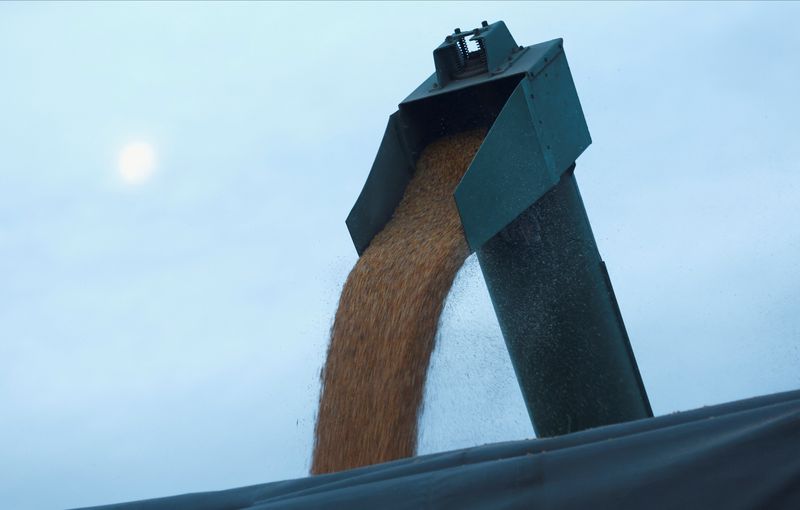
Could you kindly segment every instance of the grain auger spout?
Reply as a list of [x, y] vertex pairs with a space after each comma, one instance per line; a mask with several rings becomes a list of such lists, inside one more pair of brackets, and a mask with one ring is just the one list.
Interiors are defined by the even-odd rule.
[[423, 147], [437, 138], [472, 129], [489, 128], [486, 136], [454, 194], [466, 240], [477, 255], [536, 434], [540, 437], [558, 435], [597, 426], [653, 416], [605, 266], [599, 254], [573, 173], [576, 159], [592, 143], [560, 38], [527, 47], [518, 46], [502, 20], [470, 31], [455, 30], [434, 52], [435, 72], [399, 104], [399, 110], [392, 114], [366, 183], [346, 221], [358, 254], [362, 254], [374, 236], [386, 225], [402, 197]]

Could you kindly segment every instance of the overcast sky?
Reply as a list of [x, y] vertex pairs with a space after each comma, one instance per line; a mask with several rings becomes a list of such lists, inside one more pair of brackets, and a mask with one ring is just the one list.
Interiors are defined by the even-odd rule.
[[[601, 252], [607, 264], [655, 414], [800, 387], [800, 172], [800, 100], [800, 4], [480, 4], [81, 4], [1, 3], [0, 12], [0, 507], [20, 509], [61, 508], [225, 488], [302, 476], [307, 474], [321, 367], [339, 289], [357, 257], [343, 222], [368, 173], [390, 112], [433, 71], [431, 52], [452, 29], [504, 19], [518, 43], [528, 45], [562, 36], [594, 143], [579, 159], [576, 174]], [[427, 389], [420, 441], [421, 453], [533, 436], [476, 261], [470, 258], [449, 297]]]

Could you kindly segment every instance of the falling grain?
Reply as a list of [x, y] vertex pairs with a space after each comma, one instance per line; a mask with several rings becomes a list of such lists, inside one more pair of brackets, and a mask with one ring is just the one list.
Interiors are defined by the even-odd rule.
[[427, 147], [420, 156], [415, 173], [392, 219], [372, 241], [349, 275], [342, 291], [332, 330], [327, 359], [322, 375], [322, 390], [315, 433], [315, 444], [311, 472], [315, 474], [332, 472], [412, 456], [416, 448], [418, 415], [431, 353], [444, 300], [460, 267], [469, 253], [452, 193], [483, 139], [486, 131], [478, 130], [439, 139]]

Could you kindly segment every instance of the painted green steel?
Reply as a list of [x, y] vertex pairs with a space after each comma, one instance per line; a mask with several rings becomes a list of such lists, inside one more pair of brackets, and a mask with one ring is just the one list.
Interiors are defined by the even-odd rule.
[[473, 251], [477, 249], [515, 219], [558, 182], [559, 172], [546, 162], [546, 156], [535, 126], [535, 120], [530, 114], [528, 106], [530, 85], [523, 79], [511, 95], [490, 130], [454, 194], [467, 241]]
[[[487, 23], [465, 34], [460, 29], [456, 29], [433, 53], [436, 70], [436, 82], [431, 86], [441, 89], [453, 81], [487, 73], [492, 74], [498, 74], [504, 71], [513, 59], [514, 54], [525, 48], [518, 46], [508, 30], [504, 22], [500, 21], [491, 25]], [[476, 43], [479, 49], [475, 59], [470, 59], [467, 39]]]
[[455, 197], [467, 240], [472, 250], [476, 250], [538, 200], [559, 181], [561, 175], [591, 143], [590, 137], [564, 52], [551, 53], [547, 65], [523, 79], [512, 93], [487, 135], [485, 140], [455, 192]]
[[597, 249], [573, 173], [568, 169], [558, 184], [499, 233], [476, 251], [493, 304], [537, 437], [554, 436], [598, 426], [649, 417], [652, 413], [603, 262]]
[[481, 83], [491, 83], [515, 75], [518, 79], [527, 74], [536, 74], [550, 62], [555, 54], [562, 50], [563, 40], [559, 38], [525, 47], [521, 50], [506, 57], [509, 66], [499, 72], [493, 73], [487, 72], [481, 75], [470, 76], [446, 84], [446, 86], [438, 87], [433, 86], [437, 83], [437, 73], [433, 73], [399, 104], [403, 105], [416, 101], [423, 100], [440, 95], [451, 93], [456, 90], [472, 87]]
[[369, 175], [356, 203], [345, 221], [359, 255], [362, 254], [376, 233], [380, 231], [390, 219], [413, 173], [414, 161], [404, 145], [399, 132], [398, 121], [399, 112], [395, 112], [389, 119], [381, 144]]
[[[517, 46], [503, 22], [499, 22], [466, 32], [454, 31], [434, 52], [436, 71], [401, 103], [397, 112], [392, 115], [370, 174], [346, 222], [359, 255], [390, 219], [410, 179], [421, 150], [436, 138], [479, 127], [490, 129], [454, 194], [468, 245], [477, 255], [537, 436], [553, 436], [597, 426], [653, 416], [604, 263], [600, 258], [572, 171], [576, 160], [591, 140], [560, 38], [525, 48]], [[477, 51], [468, 51], [466, 37], [480, 43]]]

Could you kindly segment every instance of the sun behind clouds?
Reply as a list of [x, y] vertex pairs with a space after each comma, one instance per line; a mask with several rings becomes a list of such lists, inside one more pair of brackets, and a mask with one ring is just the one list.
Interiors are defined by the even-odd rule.
[[131, 186], [135, 186], [140, 185], [148, 181], [154, 173], [156, 160], [155, 151], [151, 144], [144, 142], [132, 142], [125, 145], [120, 153], [118, 163], [118, 172], [124, 183]]

